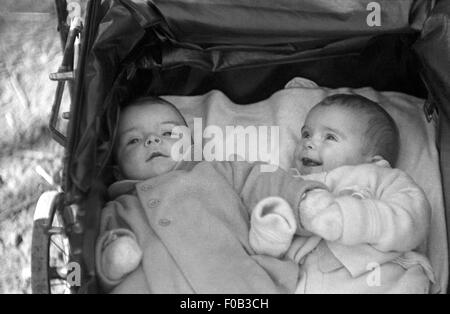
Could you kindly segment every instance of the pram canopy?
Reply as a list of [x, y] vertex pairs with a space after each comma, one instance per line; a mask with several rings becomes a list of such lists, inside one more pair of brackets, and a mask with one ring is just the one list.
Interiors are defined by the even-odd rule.
[[[71, 146], [74, 151], [69, 166], [70, 186], [73, 182], [77, 190], [86, 191], [104, 167], [108, 149], [95, 150], [98, 138], [108, 142], [113, 130], [98, 130], [100, 125], [110, 125], [98, 121], [106, 110], [130, 95], [155, 94], [189, 95], [200, 94], [213, 89], [220, 89], [237, 103], [247, 103], [265, 99], [295, 76], [308, 77], [323, 86], [334, 87], [345, 86], [352, 87], [371, 86], [379, 90], [395, 90], [426, 98], [426, 90], [421, 79], [416, 55], [410, 47], [415, 43], [423, 60], [423, 66], [430, 92], [444, 109], [448, 98], [448, 77], [449, 53], [442, 39], [448, 39], [448, 33], [435, 34], [436, 30], [444, 33], [444, 21], [442, 11], [449, 10], [444, 1], [412, 0], [380, 1], [381, 26], [368, 26], [367, 19], [372, 10], [368, 6], [372, 1], [347, 0], [343, 1], [290, 0], [272, 1], [248, 0], [220, 1], [214, 0], [196, 1], [180, 0], [174, 1], [112, 0], [92, 3], [90, 18], [87, 25], [89, 37], [85, 42], [84, 66], [79, 77], [76, 119], [78, 126], [73, 127]], [[423, 39], [417, 39], [433, 8], [433, 14], [425, 26]], [[107, 118], [113, 122], [114, 109]]]
[[[443, 0], [378, 0], [276, 0], [107, 0], [89, 2], [82, 50], [69, 129], [64, 189], [68, 203], [73, 202], [81, 196], [92, 195], [103, 189], [111, 179], [107, 168], [120, 104], [137, 95], [193, 95], [202, 94], [212, 89], [219, 89], [234, 101], [242, 104], [263, 100], [282, 87], [294, 76], [308, 77], [324, 87], [355, 87], [371, 86], [376, 89], [398, 91], [428, 99], [440, 112], [440, 139], [447, 138], [450, 127], [450, 2]], [[440, 150], [444, 186], [449, 196], [450, 172], [448, 143], [442, 140]], [[367, 23], [380, 8], [380, 26]]]

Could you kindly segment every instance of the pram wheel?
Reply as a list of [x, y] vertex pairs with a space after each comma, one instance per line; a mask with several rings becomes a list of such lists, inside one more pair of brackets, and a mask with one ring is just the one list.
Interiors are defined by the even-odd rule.
[[32, 237], [31, 275], [32, 292], [35, 294], [61, 294], [72, 293], [73, 289], [67, 281], [67, 277], [70, 252], [70, 246], [67, 234], [67, 228], [73, 220], [73, 216], [70, 210], [64, 210], [63, 199], [63, 193], [55, 191], [49, 191], [42, 194], [37, 203], [34, 217]]

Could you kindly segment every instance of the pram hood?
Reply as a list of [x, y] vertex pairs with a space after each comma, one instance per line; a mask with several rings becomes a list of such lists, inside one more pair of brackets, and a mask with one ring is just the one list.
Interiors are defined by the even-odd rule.
[[[150, 94], [163, 95], [192, 95], [203, 94], [213, 89], [219, 89], [236, 103], [250, 103], [265, 99], [281, 88], [293, 77], [302, 76], [313, 80], [322, 86], [355, 88], [369, 86], [379, 90], [398, 91], [429, 99], [440, 111], [440, 158], [445, 197], [450, 196], [450, 141], [446, 141], [450, 131], [450, 0], [278, 0], [274, 1], [258, 0], [90, 0], [88, 9], [73, 97], [66, 150], [63, 188], [66, 202], [70, 204], [75, 202], [90, 210], [82, 219], [85, 229], [82, 239], [84, 261], [90, 274], [94, 273], [93, 246], [95, 242], [99, 209], [105, 202], [106, 185], [113, 180], [108, 164], [120, 105], [137, 96]], [[368, 6], [371, 2], [381, 4], [381, 26], [371, 27], [366, 23], [371, 10]]]
[[[313, 79], [321, 85], [332, 87], [345, 86], [352, 87], [371, 86], [380, 90], [395, 90], [425, 97], [426, 93], [418, 72], [417, 54], [421, 58], [424, 78], [429, 91], [448, 118], [450, 110], [450, 50], [450, 30], [449, 25], [450, 9], [449, 1], [407, 0], [376, 1], [381, 7], [381, 26], [370, 27], [367, 23], [373, 1], [349, 0], [336, 1], [314, 0], [279, 0], [275, 1], [249, 0], [206, 0], [200, 1], [178, 0], [108, 0], [91, 2], [88, 12], [85, 35], [74, 104], [73, 119], [69, 132], [68, 158], [66, 166], [66, 189], [74, 196], [88, 191], [95, 179], [101, 175], [109, 158], [111, 142], [119, 105], [131, 97], [144, 94], [194, 95], [203, 93], [215, 88], [220, 89], [236, 102], [247, 103], [264, 99], [280, 88], [291, 78], [299, 75]], [[410, 48], [415, 43], [417, 55]]]

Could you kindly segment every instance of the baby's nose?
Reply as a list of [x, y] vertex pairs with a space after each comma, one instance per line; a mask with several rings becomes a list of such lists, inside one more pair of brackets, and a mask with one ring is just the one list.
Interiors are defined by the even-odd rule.
[[150, 146], [152, 143], [158, 145], [162, 142], [161, 138], [155, 135], [150, 135], [147, 139], [145, 143], [145, 146]]
[[310, 150], [314, 148], [315, 146], [312, 140], [308, 139], [306, 140], [305, 140], [303, 144], [304, 144], [304, 148]]

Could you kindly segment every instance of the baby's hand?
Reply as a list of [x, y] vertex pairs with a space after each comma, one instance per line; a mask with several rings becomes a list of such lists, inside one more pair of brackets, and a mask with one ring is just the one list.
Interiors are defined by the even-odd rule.
[[110, 238], [105, 243], [101, 258], [101, 261], [104, 272], [109, 279], [114, 281], [119, 280], [124, 276], [137, 268], [142, 258], [142, 251], [134, 238], [129, 235], [123, 235], [112, 232]]
[[337, 241], [342, 235], [343, 229], [343, 225], [341, 211], [339, 206], [335, 201], [335, 196], [326, 190], [316, 189], [307, 193], [305, 199], [301, 202], [299, 207], [301, 224], [303, 225], [305, 229], [319, 236], [328, 241]]

